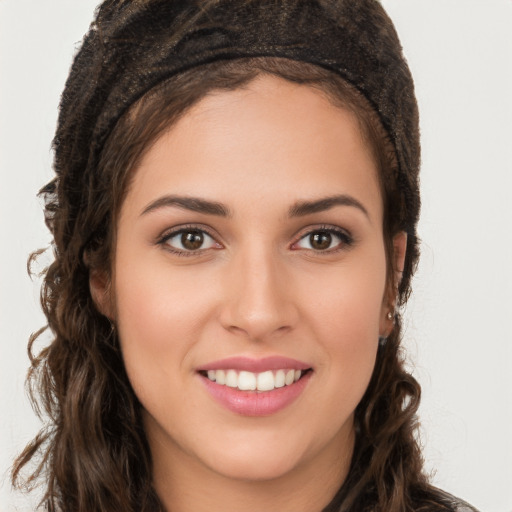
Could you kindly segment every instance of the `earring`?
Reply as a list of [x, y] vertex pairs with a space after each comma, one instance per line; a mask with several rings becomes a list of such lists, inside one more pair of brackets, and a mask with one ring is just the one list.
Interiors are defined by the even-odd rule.
[[115, 350], [117, 350], [117, 331], [115, 323], [109, 319], [110, 327], [110, 331], [109, 331], [105, 340], [106, 344], [108, 345]]
[[[379, 336], [378, 342], [380, 347], [384, 347], [386, 345], [387, 341], [387, 337], [383, 336]], [[389, 310], [386, 315], [386, 318], [394, 323], [394, 310], [393, 308]]]

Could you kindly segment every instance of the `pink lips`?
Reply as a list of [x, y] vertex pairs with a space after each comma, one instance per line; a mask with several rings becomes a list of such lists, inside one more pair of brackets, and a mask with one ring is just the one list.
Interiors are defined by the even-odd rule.
[[[215, 401], [229, 410], [235, 413], [246, 416], [266, 416], [274, 414], [285, 408], [297, 399], [302, 393], [310, 380], [312, 372], [307, 372], [297, 381], [290, 385], [268, 391], [245, 391], [219, 384], [210, 380], [201, 373], [198, 373], [206, 389]], [[255, 359], [243, 357], [234, 357], [212, 362], [197, 369], [198, 372], [205, 372], [209, 370], [232, 369], [239, 371], [246, 371], [258, 373], [270, 370], [287, 369], [309, 370], [312, 366], [297, 360], [279, 356]]]
[[223, 369], [234, 369], [240, 371], [261, 372], [269, 370], [288, 369], [294, 369], [305, 370], [311, 368], [311, 366], [303, 362], [293, 359], [281, 356], [275, 356], [258, 359], [254, 359], [238, 356], [240, 357], [233, 357], [220, 360], [202, 366], [197, 369], [199, 371], [203, 371]]

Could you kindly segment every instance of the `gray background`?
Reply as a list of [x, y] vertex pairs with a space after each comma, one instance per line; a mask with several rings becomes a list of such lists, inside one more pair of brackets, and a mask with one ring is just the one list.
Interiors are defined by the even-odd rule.
[[[512, 197], [512, 0], [382, 0], [397, 27], [416, 82], [422, 118], [423, 163], [422, 174], [423, 209], [419, 232], [422, 238], [422, 260], [414, 283], [415, 293], [407, 307], [405, 337], [411, 366], [423, 387], [421, 415], [426, 462], [436, 484], [467, 499], [484, 512], [512, 512]], [[43, 224], [41, 203], [34, 194], [51, 176], [50, 143], [56, 122], [57, 106], [74, 50], [88, 26], [97, 0], [0, 0], [0, 401], [0, 511], [5, 512], [34, 510], [33, 500], [11, 492], [7, 472], [14, 456], [37, 431], [38, 423], [27, 400], [23, 383], [28, 361], [25, 347], [29, 334], [45, 323], [38, 304], [39, 281], [31, 282], [26, 273], [26, 257], [32, 250], [49, 245], [50, 238]]]

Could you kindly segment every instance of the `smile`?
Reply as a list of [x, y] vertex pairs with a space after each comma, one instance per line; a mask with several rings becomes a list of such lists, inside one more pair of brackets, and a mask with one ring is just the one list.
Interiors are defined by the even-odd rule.
[[260, 373], [256, 373], [248, 371], [240, 371], [238, 372], [234, 369], [224, 370], [220, 369], [218, 370], [207, 370], [206, 375], [209, 380], [220, 385], [236, 388], [242, 391], [261, 391], [259, 392], [271, 391], [275, 389], [290, 385], [298, 381], [306, 370], [295, 369], [279, 369], [275, 371], [269, 370]]
[[230, 411], [243, 416], [268, 416], [276, 413], [288, 407], [299, 398], [306, 388], [314, 372], [311, 365], [297, 360], [279, 356], [274, 356], [261, 359], [255, 359], [243, 357], [234, 357], [211, 363], [196, 369], [201, 379], [207, 392], [218, 404]]

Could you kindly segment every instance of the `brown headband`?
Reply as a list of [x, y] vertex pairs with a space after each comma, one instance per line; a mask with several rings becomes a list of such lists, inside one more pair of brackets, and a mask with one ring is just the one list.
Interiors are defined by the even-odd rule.
[[69, 195], [69, 203], [79, 208], [84, 198], [88, 174], [97, 166], [105, 142], [118, 120], [129, 107], [152, 88], [166, 79], [190, 68], [222, 59], [263, 56], [281, 57], [311, 63], [333, 71], [348, 81], [365, 96], [378, 114], [395, 147], [398, 164], [397, 184], [405, 206], [400, 227], [408, 232], [413, 243], [419, 212], [418, 176], [420, 155], [418, 115], [413, 82], [394, 27], [379, 2], [374, 0], [107, 0], [99, 7], [96, 18], [74, 61], [61, 101], [59, 123], [54, 143], [57, 180], [63, 168], [70, 183], [59, 183]]

